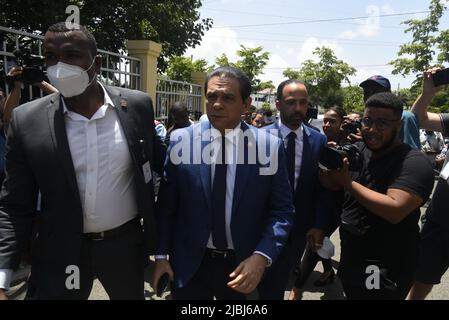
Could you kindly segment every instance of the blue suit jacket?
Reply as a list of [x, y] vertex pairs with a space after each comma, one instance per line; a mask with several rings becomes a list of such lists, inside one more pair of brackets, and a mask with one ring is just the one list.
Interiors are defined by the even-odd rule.
[[[201, 161], [200, 156], [210, 142], [202, 139], [201, 133], [210, 129], [210, 122], [204, 121], [188, 128], [176, 130], [177, 137], [173, 137], [167, 155], [156, 214], [158, 231], [158, 254], [170, 254], [170, 262], [175, 274], [175, 286], [180, 287], [185, 286], [198, 269], [205, 253], [207, 243], [211, 233], [212, 220], [211, 205], [211, 166]], [[244, 132], [253, 136], [255, 140], [245, 143], [246, 157], [249, 150], [259, 150], [261, 146], [272, 146], [274, 151], [270, 156], [270, 164], [277, 161], [278, 167], [273, 175], [260, 175], [260, 169], [269, 167], [260, 163], [259, 155], [253, 164], [237, 164], [232, 210], [231, 231], [236, 256], [237, 264], [252, 255], [254, 251], [260, 251], [275, 260], [286, 242], [292, 225], [294, 208], [291, 193], [285, 191], [290, 189], [288, 182], [284, 148], [281, 140], [266, 133], [261, 135], [258, 130], [242, 123], [241, 127]], [[186, 161], [175, 164], [173, 154], [183, 157]], [[174, 141], [180, 137], [181, 141]]]
[[[326, 137], [322, 134], [315, 130], [303, 125], [304, 129], [303, 142], [303, 149], [300, 176], [297, 183], [297, 188], [294, 193], [295, 217], [292, 233], [292, 237], [304, 238], [306, 232], [311, 228], [318, 228], [325, 231], [328, 229], [332, 203], [331, 193], [322, 187], [319, 182], [319, 169], [318, 165], [320, 154], [327, 141]], [[262, 128], [282, 139], [278, 120], [273, 124], [264, 128]]]

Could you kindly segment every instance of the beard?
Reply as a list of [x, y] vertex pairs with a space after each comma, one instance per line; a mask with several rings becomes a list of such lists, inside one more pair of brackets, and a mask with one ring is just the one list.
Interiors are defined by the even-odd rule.
[[302, 115], [304, 114], [298, 112], [290, 115], [287, 118], [287, 124], [288, 124], [293, 127], [298, 127], [303, 123], [305, 119], [305, 115]]
[[363, 135], [363, 140], [366, 146], [369, 150], [378, 153], [376, 152], [381, 152], [386, 150], [392, 147], [398, 135], [398, 129], [394, 128], [393, 130], [394, 130], [392, 134], [388, 139], [386, 143], [383, 144], [380, 148], [374, 149], [370, 148], [366, 141], [366, 135]]

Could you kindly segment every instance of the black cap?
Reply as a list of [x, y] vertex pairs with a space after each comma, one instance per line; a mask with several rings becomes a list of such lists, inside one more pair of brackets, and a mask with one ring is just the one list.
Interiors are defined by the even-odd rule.
[[390, 81], [386, 78], [380, 75], [374, 75], [369, 78], [361, 83], [360, 84], [359, 86], [363, 88], [373, 84], [382, 86], [383, 87], [389, 91], [391, 90], [391, 86]]

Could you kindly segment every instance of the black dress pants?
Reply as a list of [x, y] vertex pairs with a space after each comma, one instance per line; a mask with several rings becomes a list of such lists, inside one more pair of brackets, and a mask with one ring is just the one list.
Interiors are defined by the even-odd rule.
[[144, 300], [144, 270], [146, 263], [146, 257], [144, 248], [143, 233], [139, 222], [136, 220], [132, 222], [132, 226], [127, 228], [126, 232], [100, 240], [94, 240], [84, 237], [83, 240], [79, 268], [79, 288], [69, 290], [66, 288], [62, 288], [55, 290], [43, 290], [37, 286], [33, 285], [33, 277], [37, 275], [31, 274], [30, 286], [27, 295], [26, 299], [39, 299], [52, 300], [57, 299], [86, 300], [90, 295], [94, 279], [98, 278], [111, 300]]
[[207, 251], [198, 270], [190, 281], [183, 288], [173, 288], [172, 293], [174, 300], [212, 300], [214, 297], [218, 300], [246, 300], [246, 295], [238, 292], [228, 287], [227, 283], [233, 280], [229, 276], [237, 266], [236, 260], [233, 256], [225, 258], [219, 257], [214, 257]]

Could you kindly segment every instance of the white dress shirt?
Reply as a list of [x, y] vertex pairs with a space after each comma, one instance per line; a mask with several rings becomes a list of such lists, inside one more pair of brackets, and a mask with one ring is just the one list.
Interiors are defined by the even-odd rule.
[[[240, 122], [237, 127], [232, 130], [230, 130], [225, 134], [226, 152], [225, 154], [227, 167], [226, 168], [226, 188], [225, 213], [226, 235], [229, 249], [234, 249], [231, 232], [231, 225], [232, 209], [234, 190], [236, 172], [238, 155], [237, 153], [239, 148], [237, 148], [238, 140], [238, 133], [241, 132]], [[219, 150], [221, 146], [221, 141], [222, 137], [219, 131], [215, 129], [211, 126], [212, 131], [211, 134], [211, 150]], [[211, 160], [211, 186], [212, 188], [215, 175], [215, 165], [220, 157], [220, 154], [215, 154]], [[214, 248], [212, 240], [212, 235], [210, 235], [207, 247], [210, 248]]]
[[[118, 227], [137, 216], [137, 208], [132, 161], [127, 143], [112, 101], [102, 85], [104, 93], [104, 103], [89, 120], [80, 114], [68, 110], [63, 102], [66, 131], [81, 201], [83, 211], [84, 233], [105, 231]], [[13, 271], [5, 269], [0, 269], [0, 288], [9, 289]]]
[[287, 148], [288, 142], [288, 135], [292, 132], [296, 133], [295, 144], [295, 183], [294, 190], [296, 190], [298, 181], [300, 174], [302, 162], [303, 148], [303, 126], [302, 124], [294, 131], [290, 129], [282, 123], [279, 118], [279, 126], [283, 142], [284, 142], [284, 147]]
[[[231, 227], [232, 210], [237, 164], [239, 157], [238, 151], [243, 149], [238, 146], [239, 138], [239, 133], [242, 133], [240, 122], [233, 130], [227, 130], [225, 136], [226, 152], [225, 154], [227, 167], [226, 176], [226, 189], [225, 212], [226, 236], [227, 237], [228, 249], [234, 250], [234, 245], [232, 240]], [[215, 129], [211, 126], [212, 130], [211, 137], [211, 150], [219, 150], [221, 143], [221, 139], [222, 137], [219, 131]], [[211, 160], [211, 185], [212, 187], [215, 175], [215, 164], [217, 163], [217, 159], [222, 155], [216, 154]], [[272, 265], [272, 259], [266, 254], [256, 250], [254, 253], [264, 256], [268, 261], [267, 266]], [[212, 234], [211, 234], [208, 241], [207, 248], [211, 249], [215, 249], [212, 238]]]
[[64, 104], [66, 130], [83, 211], [84, 225], [84, 233], [100, 232], [116, 228], [137, 216], [137, 208], [133, 169], [131, 157], [125, 136], [112, 101], [103, 87], [105, 102], [90, 119], [68, 110]]

